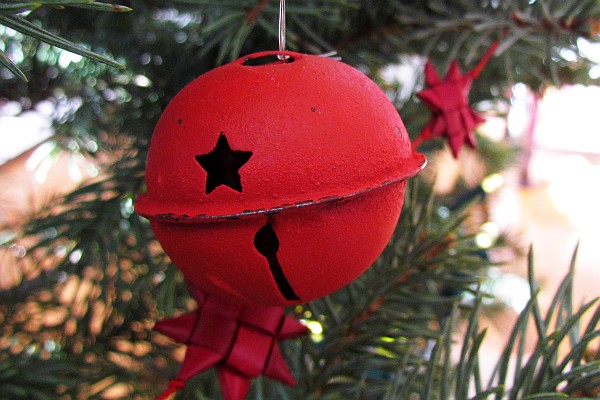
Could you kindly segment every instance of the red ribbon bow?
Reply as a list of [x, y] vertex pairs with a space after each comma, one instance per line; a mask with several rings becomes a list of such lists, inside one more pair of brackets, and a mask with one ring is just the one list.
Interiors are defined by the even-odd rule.
[[435, 137], [447, 137], [453, 156], [457, 159], [462, 145], [466, 144], [472, 148], [477, 144], [473, 133], [474, 127], [485, 120], [471, 108], [468, 101], [468, 94], [474, 79], [478, 76], [497, 48], [499, 44], [495, 41], [475, 68], [463, 76], [457, 62], [453, 60], [445, 77], [442, 81], [430, 61], [425, 64], [425, 81], [427, 88], [417, 93], [418, 98], [433, 112], [431, 118], [420, 135], [413, 144], [413, 148], [417, 148], [422, 141], [429, 140]]
[[157, 322], [154, 329], [188, 346], [182, 366], [176, 378], [170, 384], [168, 389], [159, 396], [157, 400], [167, 399], [170, 395], [184, 387], [186, 381], [195, 375], [212, 367], [216, 366], [224, 400], [243, 400], [250, 389], [251, 380], [262, 374], [291, 386], [295, 386], [295, 381], [289, 370], [279, 347], [278, 341], [301, 336], [307, 332], [307, 328], [296, 320], [285, 315], [282, 307], [250, 306], [229, 303], [213, 295], [209, 295], [189, 284], [191, 293], [198, 303], [198, 309], [190, 313]]

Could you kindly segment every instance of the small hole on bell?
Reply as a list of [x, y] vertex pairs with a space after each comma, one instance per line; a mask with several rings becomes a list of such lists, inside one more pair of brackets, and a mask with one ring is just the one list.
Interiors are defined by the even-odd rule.
[[270, 270], [274, 280], [277, 285], [280, 292], [286, 300], [293, 301], [300, 299], [293, 289], [286, 277], [277, 257], [277, 253], [279, 249], [279, 240], [271, 224], [267, 223], [256, 232], [254, 239], [254, 244], [255, 248], [261, 255], [265, 257], [269, 265]]
[[[275, 64], [287, 64], [291, 63], [295, 61], [293, 57], [279, 54], [271, 54], [267, 55], [260, 56], [255, 58], [251, 57], [246, 58], [241, 65], [248, 66], [261, 66]], [[281, 59], [281, 56], [286, 57], [286, 58]]]

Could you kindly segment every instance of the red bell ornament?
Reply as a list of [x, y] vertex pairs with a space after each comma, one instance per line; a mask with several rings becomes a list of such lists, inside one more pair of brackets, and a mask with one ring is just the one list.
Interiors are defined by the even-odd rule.
[[187, 279], [202, 290], [243, 304], [288, 305], [307, 301], [329, 294], [353, 280], [374, 262], [389, 241], [401, 212], [406, 180], [419, 172], [425, 165], [425, 156], [412, 151], [408, 135], [395, 108], [378, 86], [361, 72], [343, 63], [324, 57], [288, 52], [289, 59], [277, 60], [275, 51], [250, 55], [206, 73], [193, 81], [174, 97], [163, 113], [155, 129], [149, 150], [146, 175], [147, 191], [136, 200], [136, 210], [148, 219], [163, 248]]

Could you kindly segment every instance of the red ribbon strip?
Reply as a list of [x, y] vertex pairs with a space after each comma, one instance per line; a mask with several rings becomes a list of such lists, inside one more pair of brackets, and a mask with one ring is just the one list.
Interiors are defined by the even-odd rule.
[[189, 284], [191, 293], [198, 303], [198, 309], [194, 312], [157, 322], [154, 329], [188, 346], [182, 366], [177, 376], [156, 400], [165, 400], [171, 395], [185, 386], [185, 382], [195, 375], [212, 367], [216, 366], [224, 400], [243, 400], [250, 389], [251, 380], [262, 374], [291, 386], [295, 385], [295, 381], [289, 370], [279, 347], [278, 341], [303, 336], [307, 331], [306, 327], [294, 319], [285, 315], [282, 307], [251, 306], [229, 303], [213, 295], [209, 295]]
[[485, 120], [470, 107], [468, 100], [468, 94], [473, 81], [481, 72], [484, 67], [493, 55], [498, 46], [498, 42], [496, 40], [491, 46], [477, 65], [468, 73], [462, 75], [457, 62], [452, 62], [443, 81], [431, 63], [427, 62], [425, 66], [425, 81], [427, 88], [417, 93], [418, 98], [433, 112], [431, 118], [419, 136], [413, 143], [414, 150], [424, 141], [437, 137], [446, 137], [454, 157], [458, 158], [462, 146], [466, 144], [472, 148], [476, 147], [476, 141], [473, 132], [475, 127]]

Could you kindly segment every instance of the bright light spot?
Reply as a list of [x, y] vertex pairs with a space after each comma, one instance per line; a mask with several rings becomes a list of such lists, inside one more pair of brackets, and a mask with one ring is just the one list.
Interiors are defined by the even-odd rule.
[[67, 158], [67, 170], [69, 176], [73, 182], [79, 182], [83, 180], [83, 176], [79, 168], [79, 158], [80, 154], [70, 154]]
[[555, 158], [545, 166], [546, 173], [552, 176], [552, 181], [548, 188], [548, 193], [556, 210], [565, 215], [569, 216], [571, 222], [577, 226], [588, 226], [594, 223], [600, 224], [600, 210], [598, 206], [600, 202], [600, 187], [592, 183], [600, 181], [600, 166], [594, 165], [586, 158], [580, 155], [569, 155]]
[[124, 218], [128, 218], [134, 213], [133, 199], [129, 197], [124, 199], [121, 203], [121, 216]]
[[55, 341], [51, 340], [46, 340], [44, 343], [44, 349], [49, 352], [53, 352], [57, 349], [57, 345]]
[[37, 166], [34, 171], [34, 178], [36, 182], [42, 184], [46, 182], [49, 172], [54, 164], [54, 160], [51, 153], [49, 155], [41, 160]]
[[578, 57], [576, 52], [570, 49], [569, 49], [564, 48], [559, 50], [560, 55], [565, 61], [569, 62], [573, 62], [577, 61]]
[[49, 239], [56, 238], [58, 234], [58, 233], [57, 229], [53, 227], [49, 227], [51, 228], [48, 228], [43, 231], [43, 235], [47, 238], [51, 238]]
[[504, 183], [504, 179], [502, 175], [495, 173], [497, 174], [492, 174], [483, 179], [482, 185], [481, 185], [483, 190], [487, 193], [492, 193], [499, 189]]
[[185, 27], [192, 23], [196, 23], [201, 21], [201, 17], [196, 14], [185, 12], [180, 11], [174, 8], [166, 8], [155, 12], [152, 18], [162, 21], [166, 21], [173, 22], [181, 28]]
[[480, 232], [476, 235], [475, 239], [476, 243], [479, 248], [486, 249], [492, 247], [494, 243], [493, 237], [486, 232]]
[[12, 245], [10, 248], [13, 255], [18, 258], [22, 258], [26, 255], [27, 251], [26, 250], [23, 246], [19, 245]]
[[322, 334], [323, 332], [323, 328], [321, 324], [317, 321], [308, 321], [306, 324], [307, 328], [310, 330], [311, 334], [318, 335]]
[[63, 245], [60, 245], [55, 248], [55, 255], [58, 257], [62, 257], [66, 255], [67, 251], [67, 247]]
[[500, 229], [497, 223], [489, 221], [489, 222], [484, 223], [481, 228], [481, 230], [489, 233], [492, 235], [499, 236], [500, 232]]
[[8, 52], [8, 56], [11, 60], [12, 62], [16, 64], [20, 64], [24, 59], [24, 55], [22, 50], [19, 46], [18, 48], [13, 48]]
[[482, 285], [483, 292], [488, 293], [493, 296], [493, 301], [499, 302], [511, 307], [518, 312], [522, 311], [526, 306], [530, 298], [530, 288], [527, 280], [519, 276], [512, 274], [508, 274], [502, 273], [498, 268], [490, 268], [488, 271], [488, 276], [486, 280]]
[[22, 105], [18, 102], [16, 101], [9, 101], [4, 104], [0, 109], [0, 115], [5, 116], [16, 116], [21, 113], [22, 109]]
[[600, 65], [596, 65], [589, 70], [588, 74], [591, 80], [592, 79], [599, 79], [600, 77]]
[[158, 284], [164, 281], [166, 277], [166, 274], [162, 271], [161, 271], [153, 275], [153, 283]]
[[320, 322], [312, 320], [302, 319], [299, 321], [304, 324], [308, 329], [310, 332], [310, 336], [312, 341], [316, 343], [318, 343], [324, 340], [323, 329], [323, 327]]
[[147, 77], [143, 75], [137, 75], [133, 77], [133, 83], [138, 86], [141, 87], [150, 87], [153, 85], [152, 84], [151, 80]]
[[86, 170], [89, 176], [92, 177], [97, 177], [99, 174], [99, 169], [94, 165], [90, 163], [89, 162], [86, 166]]
[[529, 91], [527, 86], [523, 83], [518, 83], [513, 86], [512, 92], [513, 90], [513, 96], [518, 99], [523, 99], [527, 98]]
[[518, 83], [513, 86], [510, 110], [507, 122], [508, 128], [508, 132], [511, 137], [520, 137], [527, 131], [532, 121], [532, 108], [535, 104], [535, 98], [526, 85], [522, 83]]
[[48, 141], [38, 146], [26, 161], [25, 166], [27, 170], [32, 171], [36, 169], [42, 161], [50, 155], [54, 151], [56, 147], [56, 143], [53, 141]]
[[446, 206], [442, 206], [437, 209], [437, 213], [441, 218], [445, 219], [449, 217], [451, 213], [449, 209], [450, 208], [444, 207]]
[[324, 339], [324, 335], [322, 334], [317, 335], [315, 334], [311, 334], [311, 340], [315, 343], [319, 343], [323, 341]]
[[116, 92], [114, 90], [106, 88], [103, 92], [104, 98], [108, 101], [112, 101], [116, 100], [117, 96]]
[[0, 231], [0, 246], [4, 245], [13, 240], [16, 236], [16, 234], [12, 232], [8, 231]]
[[43, 100], [37, 103], [36, 102], [35, 108], [36, 112], [37, 112], [45, 117], [51, 117], [53, 112], [54, 112], [54, 103], [48, 100]]
[[83, 57], [77, 54], [64, 50], [62, 52], [61, 50], [58, 60], [58, 64], [61, 68], [65, 69], [66, 68], [72, 63], [76, 63], [80, 62], [83, 58]]
[[577, 46], [582, 55], [586, 58], [595, 63], [600, 64], [600, 43], [595, 42], [591, 42], [588, 40], [580, 37], [577, 41]]
[[378, 347], [374, 350], [376, 350], [376, 353], [387, 358], [395, 358], [395, 354], [391, 351], [382, 347]]
[[0, 35], [8, 37], [15, 37], [19, 39], [22, 38], [22, 35], [18, 32], [8, 27], [0, 26]]
[[398, 91], [396, 94], [397, 99], [401, 101], [407, 100], [412, 94], [419, 81], [424, 62], [424, 58], [419, 56], [413, 55], [415, 56], [404, 56], [400, 58], [400, 62], [395, 64], [391, 64], [381, 69], [380, 74], [381, 78], [389, 84], [398, 84]]
[[560, 149], [561, 152], [568, 151], [587, 153], [600, 153], [600, 135], [598, 135], [598, 105], [600, 101], [600, 86], [571, 85], [559, 89], [547, 90], [539, 105], [539, 115], [535, 127], [535, 145], [546, 150]]
[[69, 256], [69, 260], [72, 264], [76, 264], [80, 261], [82, 256], [82, 251], [79, 249], [75, 249]]
[[490, 248], [495, 243], [498, 238], [500, 234], [500, 229], [498, 225], [494, 222], [485, 222], [481, 227], [480, 232], [476, 235], [475, 239], [477, 244], [480, 248]]
[[12, 102], [0, 107], [0, 139], [0, 164], [12, 159], [42, 142], [53, 134], [50, 118], [36, 111], [28, 111], [14, 115], [13, 113], [17, 112], [20, 107]]
[[181, 44], [186, 42], [188, 37], [186, 33], [182, 31], [175, 33], [175, 40], [176, 42]]

